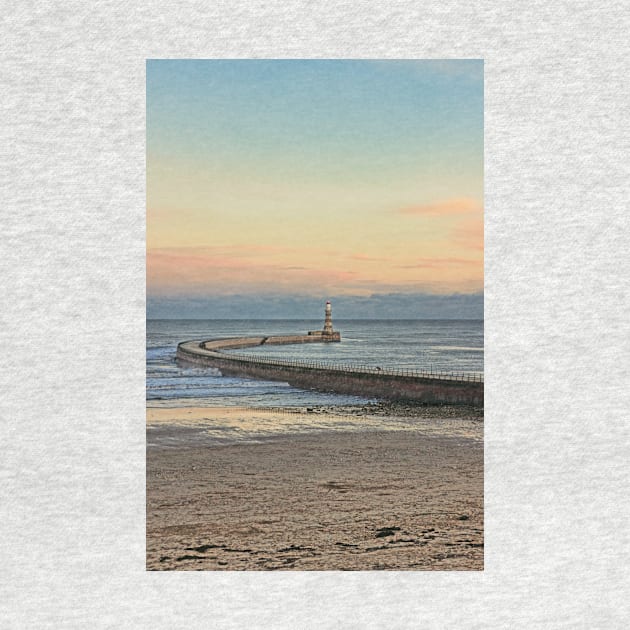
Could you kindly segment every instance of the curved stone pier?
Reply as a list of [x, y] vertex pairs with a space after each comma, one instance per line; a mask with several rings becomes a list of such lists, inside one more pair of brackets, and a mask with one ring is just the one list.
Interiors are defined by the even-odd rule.
[[438, 403], [484, 405], [484, 386], [482, 378], [472, 375], [438, 374], [415, 370], [399, 369], [382, 369], [368, 366], [338, 365], [305, 360], [297, 361], [222, 352], [248, 347], [268, 345], [327, 342], [337, 340], [315, 335], [291, 335], [287, 336], [248, 337], [181, 342], [177, 349], [177, 360], [184, 363], [217, 368], [224, 375], [282, 381], [299, 388], [392, 400], [412, 400], [427, 403]]

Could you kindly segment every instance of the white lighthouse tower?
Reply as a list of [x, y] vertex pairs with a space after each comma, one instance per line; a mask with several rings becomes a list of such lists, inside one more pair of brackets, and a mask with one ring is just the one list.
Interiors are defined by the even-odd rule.
[[324, 335], [329, 336], [333, 334], [332, 319], [332, 309], [330, 301], [327, 301], [325, 308], [325, 320], [323, 332]]
[[340, 332], [333, 330], [332, 319], [332, 309], [331, 302], [327, 300], [325, 307], [325, 320], [323, 330], [309, 331], [308, 336], [312, 338], [312, 341], [339, 342], [341, 338]]

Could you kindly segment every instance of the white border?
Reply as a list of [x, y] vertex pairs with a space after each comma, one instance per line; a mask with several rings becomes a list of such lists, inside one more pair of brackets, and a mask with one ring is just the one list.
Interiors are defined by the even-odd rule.
[[[628, 410], [627, 240], [628, 174], [627, 6], [624, 2], [594, 3], [349, 2], [327, 2], [62, 3], [17, 4], [7, 8], [3, 25], [1, 178], [3, 203], [2, 397], [2, 563], [0, 613], [3, 627], [73, 627], [390, 628], [621, 627], [628, 616]], [[258, 57], [485, 58], [486, 78], [486, 570], [482, 573], [149, 573], [144, 571], [144, 164], [145, 58]]]

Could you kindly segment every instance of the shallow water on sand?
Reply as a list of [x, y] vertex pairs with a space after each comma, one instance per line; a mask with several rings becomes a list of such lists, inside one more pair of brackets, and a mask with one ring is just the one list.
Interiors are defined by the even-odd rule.
[[311, 435], [324, 432], [385, 431], [416, 431], [428, 436], [455, 437], [469, 440], [482, 441], [483, 424], [479, 419], [459, 418], [442, 418], [437, 421], [433, 418], [408, 417], [373, 414], [330, 413], [315, 411], [233, 407], [215, 408], [189, 408], [170, 408], [149, 409], [147, 413], [147, 447], [152, 448], [168, 448], [188, 446], [213, 446], [246, 443], [253, 443], [299, 435]]

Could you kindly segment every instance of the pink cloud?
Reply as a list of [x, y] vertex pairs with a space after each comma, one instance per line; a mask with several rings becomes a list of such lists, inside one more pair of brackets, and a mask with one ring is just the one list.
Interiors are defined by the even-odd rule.
[[[147, 251], [147, 288], [151, 294], [225, 294], [239, 292], [277, 291], [282, 293], [345, 292], [359, 291], [361, 294], [379, 290], [419, 290], [429, 286], [428, 278], [418, 278], [415, 282], [409, 283], [409, 276], [413, 271], [404, 272], [399, 270], [418, 270], [416, 275], [429, 276], [434, 290], [458, 290], [467, 285], [467, 276], [477, 276], [482, 262], [464, 257], [432, 258], [427, 257], [399, 258], [396, 262], [408, 263], [394, 267], [386, 264], [369, 267], [370, 271], [366, 273], [359, 268], [368, 266], [356, 264], [356, 269], [339, 263], [343, 259], [321, 258], [321, 266], [304, 261], [296, 256], [265, 256], [266, 245], [226, 247], [165, 248]], [[346, 254], [346, 262], [351, 259], [361, 261], [377, 259], [364, 253]], [[471, 236], [462, 232], [461, 238]]]
[[348, 257], [353, 260], [365, 261], [386, 262], [392, 259], [385, 257], [377, 257], [371, 256], [364, 254], [358, 253], [360, 254], [353, 254]]
[[482, 219], [472, 219], [461, 223], [454, 228], [451, 234], [452, 241], [456, 244], [462, 247], [479, 251], [483, 251], [484, 247], [484, 225]]
[[415, 263], [404, 265], [398, 265], [397, 268], [405, 269], [428, 268], [458, 267], [477, 266], [483, 263], [479, 260], [452, 257], [439, 259], [433, 258], [417, 258]]
[[338, 287], [354, 279], [357, 273], [353, 271], [347, 271], [328, 268], [315, 269], [296, 265], [269, 263], [263, 260], [229, 255], [217, 255], [215, 248], [191, 249], [170, 248], [166, 250], [148, 251], [147, 256], [147, 282], [150, 287], [175, 289], [187, 287], [206, 288], [217, 288], [229, 286], [235, 289], [269, 286], [273, 286], [280, 289], [294, 289], [301, 286]]
[[205, 256], [209, 256], [220, 255], [228, 257], [246, 257], [277, 253], [290, 253], [300, 251], [295, 248], [268, 245], [248, 244], [239, 244], [237, 245], [203, 246], [195, 247], [171, 247], [151, 249], [150, 253], [178, 256], [184, 255]]
[[436, 217], [445, 216], [455, 216], [471, 214], [482, 211], [482, 206], [474, 200], [467, 198], [453, 198], [455, 199], [446, 200], [439, 202], [406, 207], [398, 210], [399, 214], [422, 216], [432, 216]]

